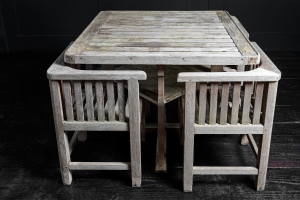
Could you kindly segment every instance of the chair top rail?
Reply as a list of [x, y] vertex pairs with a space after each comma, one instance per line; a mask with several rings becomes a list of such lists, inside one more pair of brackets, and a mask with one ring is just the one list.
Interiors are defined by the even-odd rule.
[[213, 72], [215, 73], [207, 72], [194, 72], [196, 73], [190, 72], [192, 73], [188, 72], [179, 73], [178, 76], [177, 81], [180, 82], [229, 82], [254, 81], [267, 82], [278, 81], [280, 78], [280, 74], [264, 69], [260, 68], [251, 71], [243, 72]]
[[270, 59], [263, 51], [258, 45], [256, 42], [251, 42], [251, 43], [256, 50], [257, 51], [259, 52], [261, 57], [260, 68], [262, 68], [276, 73], [280, 75], [281, 75], [281, 72], [276, 66]]
[[[126, 70], [122, 71], [114, 70], [103, 70], [99, 71], [93, 70], [80, 70], [71, 68], [64, 63], [64, 54], [66, 50], [56, 59], [56, 60], [50, 67], [47, 71], [47, 75], [48, 79], [53, 80], [128, 80], [132, 79], [141, 80], [145, 80], [147, 79], [147, 75], [144, 71]], [[68, 50], [68, 48], [72, 43], [67, 47]]]

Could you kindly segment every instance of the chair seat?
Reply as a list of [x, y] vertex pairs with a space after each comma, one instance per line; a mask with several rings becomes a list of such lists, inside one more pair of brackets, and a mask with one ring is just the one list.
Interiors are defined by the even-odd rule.
[[[172, 65], [170, 66], [166, 66], [164, 70], [164, 86], [165, 91], [164, 98], [164, 103], [167, 103], [184, 95], [185, 89], [184, 83], [177, 82], [178, 73], [183, 72], [206, 72], [210, 70], [206, 67], [200, 66], [192, 66]], [[157, 84], [158, 86], [157, 66], [147, 65], [128, 65], [126, 66], [122, 66], [116, 69], [119, 70], [141, 70], [146, 72], [147, 76], [147, 80], [140, 81], [140, 96], [146, 99], [155, 104], [158, 104], [158, 89]]]

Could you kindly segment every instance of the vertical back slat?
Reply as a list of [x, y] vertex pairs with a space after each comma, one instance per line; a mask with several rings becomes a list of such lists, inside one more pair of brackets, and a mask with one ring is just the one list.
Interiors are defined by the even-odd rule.
[[213, 82], [215, 83], [211, 83], [211, 87], [210, 100], [210, 111], [209, 124], [213, 124], [212, 125], [216, 124], [217, 108], [218, 104], [217, 106], [218, 90], [218, 83]]
[[79, 81], [74, 81], [74, 87], [75, 99], [76, 113], [77, 117], [77, 121], [84, 121], [84, 115], [83, 104], [82, 93], [81, 82]]
[[97, 109], [98, 117], [98, 121], [103, 121], [101, 122], [105, 121], [105, 113], [104, 102], [104, 98], [103, 83], [100, 81], [96, 81], [95, 83], [96, 93]]
[[252, 88], [252, 84], [254, 83], [250, 82], [245, 82], [244, 85], [245, 83], [244, 96], [243, 103], [242, 120], [242, 124], [245, 125], [249, 124], [250, 122], [250, 108], [251, 100]]
[[74, 121], [73, 107], [72, 94], [70, 81], [63, 81], [63, 90], [64, 94], [65, 102], [66, 111], [67, 121]]
[[205, 124], [206, 110], [207, 93], [207, 83], [205, 82], [201, 82], [199, 86], [200, 86], [199, 91], [199, 110], [198, 123], [199, 125], [203, 125]]
[[262, 102], [263, 95], [264, 83], [260, 82], [256, 83], [255, 99], [254, 106], [253, 117], [252, 124], [255, 125], [259, 124], [260, 122], [260, 117]]
[[228, 104], [229, 90], [229, 84], [230, 83], [226, 82], [222, 84], [222, 90], [221, 105], [220, 120], [220, 124], [222, 125], [226, 125], [227, 123]]
[[85, 81], [85, 86], [86, 100], [87, 116], [88, 121], [94, 121], [94, 112], [93, 99], [92, 82], [93, 81]]
[[119, 120], [120, 122], [124, 122], [125, 120], [125, 102], [124, 87], [124, 83], [123, 81], [119, 81], [117, 82], [118, 96], [118, 104]]
[[108, 117], [109, 121], [115, 121], [115, 100], [114, 89], [114, 85], [113, 81], [107, 81], [106, 85], [107, 87], [107, 99], [108, 113]]
[[241, 82], [238, 82], [234, 83], [233, 91], [232, 102], [231, 119], [231, 124], [236, 125], [238, 122], [238, 118], [239, 104], [240, 96]]

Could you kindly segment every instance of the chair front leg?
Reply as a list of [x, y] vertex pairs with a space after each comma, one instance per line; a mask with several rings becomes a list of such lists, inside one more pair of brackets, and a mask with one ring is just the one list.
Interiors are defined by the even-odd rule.
[[69, 169], [70, 156], [70, 152], [68, 138], [67, 133], [64, 131], [63, 126], [63, 119], [61, 95], [60, 90], [60, 86], [58, 81], [50, 81], [50, 85], [52, 102], [54, 119], [56, 134], [57, 143], [59, 156], [60, 166], [63, 184], [67, 185], [71, 185], [72, 181], [72, 175]]

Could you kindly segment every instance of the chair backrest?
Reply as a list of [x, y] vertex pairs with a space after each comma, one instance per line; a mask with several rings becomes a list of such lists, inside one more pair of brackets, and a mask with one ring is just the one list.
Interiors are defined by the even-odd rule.
[[[235, 125], [239, 123], [242, 125], [248, 125], [250, 124], [257, 125], [261, 123], [264, 124], [265, 116], [267, 107], [267, 103], [272, 101], [273, 111], [274, 112], [275, 103], [277, 88], [277, 83], [280, 78], [280, 72], [261, 50], [257, 45], [256, 45], [261, 55], [261, 63], [259, 66], [255, 66], [253, 70], [245, 72], [236, 72], [194, 73], [180, 73], [178, 76], [178, 82], [186, 82], [186, 95], [185, 93], [186, 102], [190, 102], [190, 106], [186, 105], [186, 109], [195, 110], [195, 123], [202, 125], [207, 124], [214, 125], [218, 124], [223, 125]], [[198, 88], [199, 90], [199, 95], [195, 95]], [[243, 81], [243, 86], [240, 85]]]
[[[128, 71], [106, 70], [82, 70], [71, 68], [65, 65], [64, 60], [63, 62], [64, 52], [47, 71], [47, 76], [50, 81], [57, 81], [59, 85], [61, 93], [60, 98], [65, 121], [73, 121], [82, 122], [86, 121], [90, 122], [99, 121], [97, 122], [114, 121], [125, 122], [125, 109], [126, 97], [128, 96], [130, 102], [130, 96], [135, 95], [134, 100], [138, 99], [139, 91], [138, 80], [146, 80], [146, 73], [142, 71]], [[128, 85], [128, 95], [123, 86]], [[59, 102], [53, 102], [56, 104]]]

